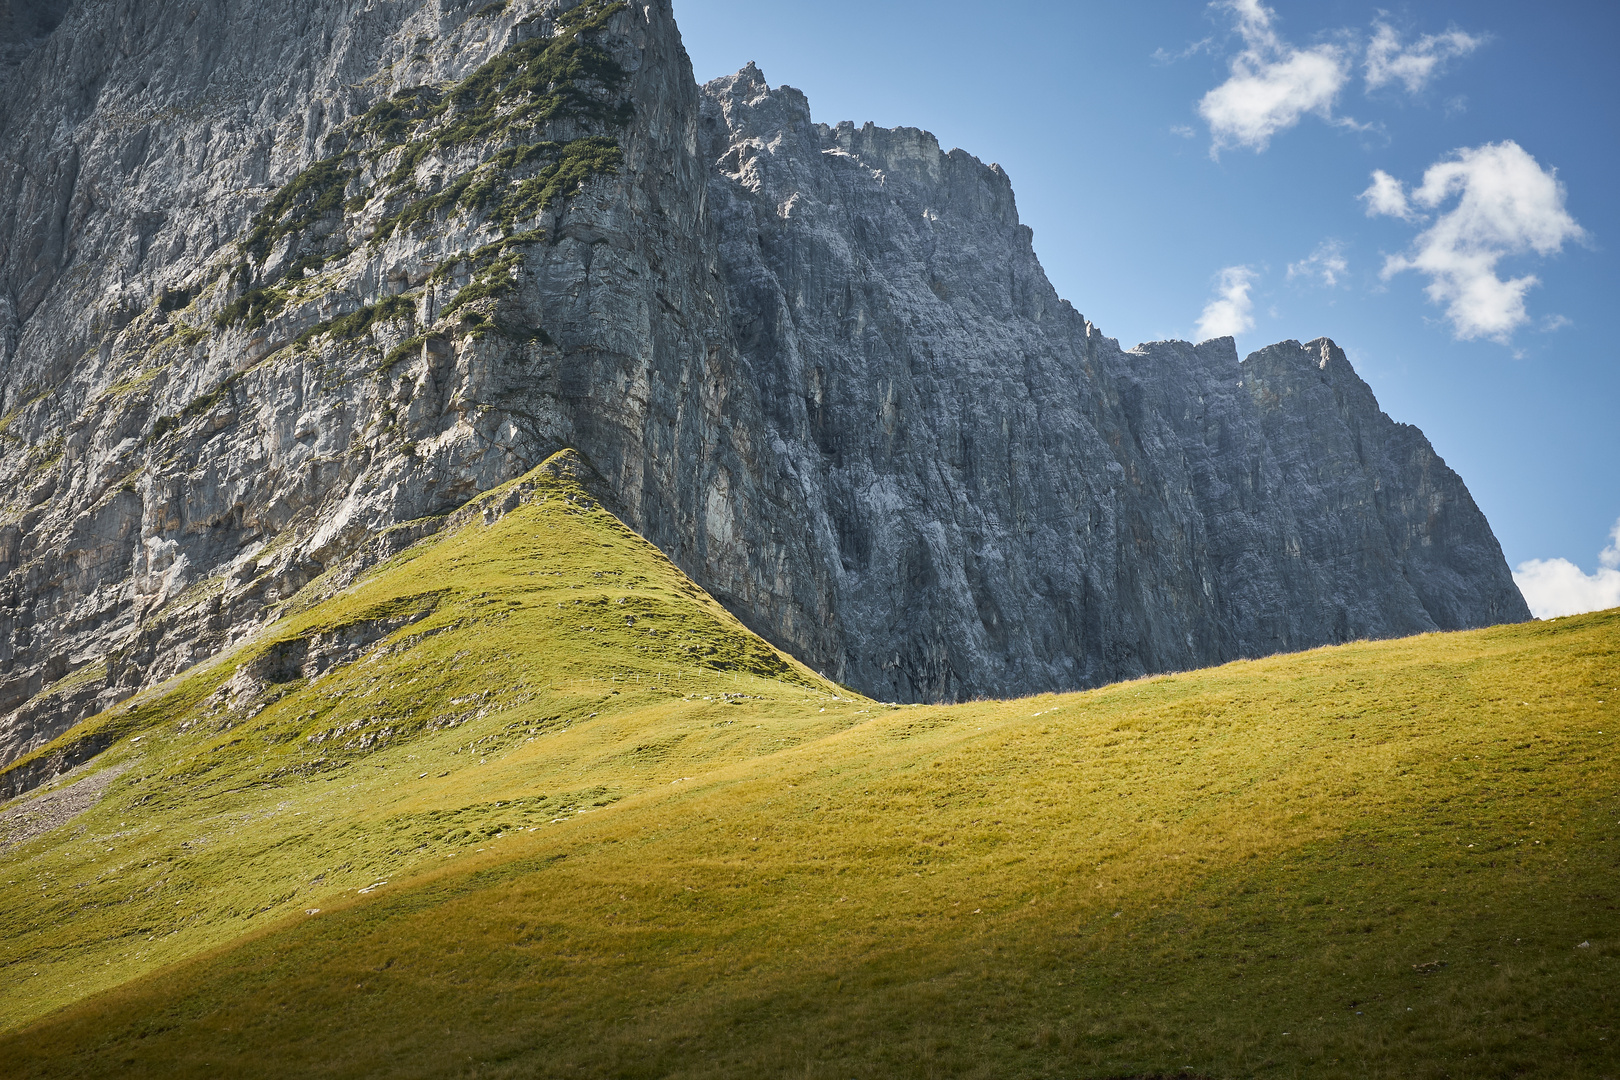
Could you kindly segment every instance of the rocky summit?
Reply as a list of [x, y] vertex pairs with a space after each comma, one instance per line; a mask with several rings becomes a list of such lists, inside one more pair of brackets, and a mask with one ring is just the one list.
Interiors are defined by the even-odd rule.
[[1463, 483], [1417, 429], [1391, 421], [1333, 341], [1281, 342], [1240, 360], [1232, 339], [1119, 346], [1055, 293], [1036, 258], [1006, 173], [915, 129], [815, 123], [805, 96], [753, 68], [698, 87], [666, 0], [342, 0], [311, 6], [244, 0], [33, 0], [0, 9], [0, 614], [0, 763], [244, 640], [431, 533], [472, 498], [573, 447], [600, 477], [601, 499], [751, 628], [830, 678], [885, 700], [953, 700], [1057, 690], [1330, 643], [1529, 619], [1494, 536]]

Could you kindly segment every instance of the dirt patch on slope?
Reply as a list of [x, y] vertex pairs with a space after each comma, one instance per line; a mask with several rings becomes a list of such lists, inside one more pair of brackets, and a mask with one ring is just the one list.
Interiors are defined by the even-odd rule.
[[66, 823], [98, 802], [111, 782], [127, 768], [127, 764], [121, 764], [103, 770], [43, 794], [0, 807], [0, 853], [9, 850]]

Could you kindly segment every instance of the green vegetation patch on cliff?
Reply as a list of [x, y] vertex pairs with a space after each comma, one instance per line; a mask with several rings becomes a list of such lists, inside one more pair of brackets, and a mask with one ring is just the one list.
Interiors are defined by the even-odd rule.
[[517, 288], [512, 274], [521, 262], [521, 255], [515, 251], [505, 253], [479, 269], [471, 282], [457, 292], [441, 313], [441, 318], [448, 318], [469, 304], [485, 299], [498, 298]]
[[428, 340], [427, 335], [416, 335], [402, 341], [387, 352], [378, 368], [378, 375], [386, 375], [399, 363], [417, 354]]
[[[365, 171], [361, 161], [396, 155], [379, 185], [389, 201], [406, 200], [371, 231], [372, 248], [404, 229], [431, 227], [454, 211], [485, 212], [504, 231], [514, 230], [559, 200], [576, 194], [591, 176], [617, 173], [622, 166], [622, 149], [610, 134], [589, 134], [562, 141], [542, 139], [494, 150], [479, 165], [422, 195], [414, 174], [427, 155], [463, 146], [532, 139], [538, 127], [564, 120], [575, 128], [617, 129], [628, 121], [631, 108], [620, 92], [628, 74], [596, 39], [626, 4], [596, 0], [557, 15], [552, 35], [519, 40], [447, 91], [421, 86], [404, 89], [382, 100], [329, 140], [330, 156], [306, 168], [275, 192], [251, 223], [242, 246], [249, 259], [232, 280], [243, 291], [214, 317], [216, 326], [255, 329], [286, 307], [293, 293], [285, 281], [347, 252], [334, 250], [342, 241], [324, 237], [311, 245], [300, 238], [320, 220], [359, 212], [376, 193], [372, 186], [345, 200], [347, 188]], [[263, 264], [276, 243], [286, 237], [312, 247], [265, 280], [254, 282], [253, 264]]]
[[349, 181], [357, 175], [357, 170], [344, 164], [348, 155], [340, 154], [320, 161], [302, 171], [275, 193], [253, 221], [243, 247], [256, 260], [263, 261], [274, 242], [282, 237], [302, 230], [327, 215], [341, 215], [344, 210], [344, 192]]
[[321, 333], [328, 333], [340, 339], [354, 339], [368, 332], [376, 325], [383, 322], [414, 317], [417, 299], [408, 295], [396, 295], [373, 304], [363, 306], [356, 311], [321, 324], [304, 333], [300, 341]]
[[434, 138], [439, 146], [478, 137], [503, 126], [532, 124], [565, 117], [576, 121], [593, 120], [623, 124], [628, 117], [623, 107], [609, 102], [628, 75], [594, 38], [627, 5], [621, 0], [610, 3], [588, 2], [558, 16], [556, 34], [519, 42], [485, 64], [447, 94], [444, 109], [451, 110], [452, 124]]
[[419, 163], [430, 153], [465, 144], [501, 138], [556, 120], [621, 126], [629, 120], [629, 104], [615, 99], [628, 74], [593, 38], [625, 7], [624, 3], [586, 3], [560, 16], [554, 35], [521, 40], [487, 62], [447, 92], [432, 107], [420, 108], [421, 95], [413, 96], [408, 107], [390, 103], [370, 127], [397, 136], [419, 115], [415, 137], [403, 142], [398, 161], [382, 182], [393, 189], [407, 184]]
[[[592, 176], [618, 174], [623, 160], [623, 151], [614, 139], [603, 136], [587, 136], [564, 143], [544, 142], [502, 150], [473, 172], [466, 174], [431, 195], [412, 202], [379, 223], [371, 244], [381, 244], [399, 229], [435, 224], [440, 214], [459, 209], [488, 211], [490, 218], [504, 230], [510, 230], [550, 207], [553, 202], [575, 195]], [[547, 161], [534, 175], [516, 177], [513, 172], [536, 160]]]
[[[544, 230], [532, 230], [512, 235], [483, 246], [470, 254], [449, 259], [435, 268], [429, 279], [432, 284], [449, 279], [463, 266], [471, 267], [471, 280], [457, 292], [438, 314], [442, 321], [458, 315], [461, 326], [471, 329], [473, 338], [481, 337], [490, 321], [488, 312], [471, 308], [480, 301], [501, 299], [517, 288], [516, 274], [523, 264], [523, 247], [545, 240]], [[516, 339], [550, 341], [549, 336], [539, 327], [521, 328], [498, 322], [494, 326], [507, 336]]]
[[222, 328], [239, 324], [250, 330], [256, 329], [264, 324], [269, 318], [283, 310], [290, 297], [290, 293], [285, 287], [272, 286], [251, 288], [245, 291], [215, 315], [215, 325]]
[[[542, 212], [556, 200], [570, 197], [578, 193], [586, 181], [595, 176], [617, 174], [622, 166], [623, 153], [616, 141], [605, 137], [593, 136], [574, 140], [564, 145], [556, 157], [536, 174], [508, 186], [495, 202], [490, 216], [504, 229], [510, 229]], [[469, 192], [470, 197], [482, 194]]]
[[[319, 270], [328, 263], [345, 257], [352, 249], [341, 247], [335, 250], [306, 254], [282, 267], [268, 284], [246, 288], [238, 297], [223, 307], [214, 317], [214, 324], [221, 328], [239, 325], [248, 330], [257, 329], [283, 310], [300, 292], [299, 282], [307, 271]], [[248, 286], [255, 276], [252, 267], [243, 262], [232, 271], [230, 281], [234, 288]]]
[[[401, 90], [377, 102], [354, 124], [353, 134], [374, 136], [382, 145], [396, 145], [404, 141], [419, 123], [427, 117], [442, 99], [443, 95], [436, 87], [416, 86]], [[347, 134], [339, 132], [339, 139], [346, 138]]]

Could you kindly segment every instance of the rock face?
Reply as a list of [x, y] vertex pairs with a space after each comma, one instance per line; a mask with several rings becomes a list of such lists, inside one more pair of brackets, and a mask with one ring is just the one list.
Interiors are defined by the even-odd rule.
[[705, 87], [703, 152], [717, 164], [710, 186], [743, 370], [753, 378], [782, 471], [798, 486], [834, 617], [796, 646], [858, 686], [905, 698], [1025, 693], [1352, 639], [1472, 626], [1529, 617], [1487, 524], [1462, 484], [1416, 429], [1392, 423], [1331, 341], [1280, 343], [1239, 362], [1232, 341], [1159, 342], [1124, 351], [1056, 296], [1035, 258], [1005, 173], [958, 150], [945, 154], [925, 131], [813, 124], [803, 95], [787, 87], [772, 91], [753, 67]]
[[1485, 519], [1420, 433], [1390, 421], [1332, 342], [1281, 343], [1240, 362], [1229, 339], [1120, 348], [1056, 296], [1039, 267], [1004, 173], [913, 129], [815, 125], [799, 92], [769, 88], [756, 69], [697, 88], [666, 2], [363, 0], [291, 8], [254, 1], [83, 0], [71, 6], [40, 1], [6, 9], [13, 28], [0, 74], [0, 328], [0, 763], [253, 632], [268, 619], [435, 529], [443, 514], [567, 445], [588, 456], [629, 522], [755, 628], [834, 677], [887, 699], [943, 699], [1063, 688], [1321, 643], [1529, 618]]
[[0, 0], [0, 70], [20, 63], [60, 23], [70, 0]]

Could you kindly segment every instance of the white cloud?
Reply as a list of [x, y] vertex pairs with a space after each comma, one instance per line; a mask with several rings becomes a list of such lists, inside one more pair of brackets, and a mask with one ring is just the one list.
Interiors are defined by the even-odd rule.
[[1562, 558], [1546, 560], [1530, 560], [1520, 565], [1512, 575], [1535, 616], [1543, 619], [1594, 611], [1620, 606], [1620, 570], [1600, 567], [1594, 574], [1586, 575], [1578, 566]]
[[1487, 337], [1502, 341], [1527, 320], [1523, 297], [1539, 280], [1532, 275], [1504, 280], [1497, 275], [1496, 266], [1506, 256], [1533, 252], [1545, 256], [1560, 252], [1566, 241], [1584, 239], [1585, 232], [1564, 207], [1565, 193], [1553, 170], [1545, 168], [1513, 141], [1460, 150], [1426, 170], [1422, 185], [1407, 195], [1400, 182], [1381, 171], [1373, 173], [1373, 184], [1362, 195], [1369, 215], [1385, 214], [1412, 220], [1427, 220], [1414, 206], [1433, 211], [1455, 196], [1457, 203], [1418, 235], [1410, 252], [1388, 257], [1381, 275], [1386, 279], [1411, 268], [1431, 278], [1425, 291], [1432, 303], [1444, 305], [1457, 340]]
[[1335, 287], [1347, 272], [1348, 265], [1343, 253], [1343, 245], [1337, 239], [1327, 239], [1317, 246], [1310, 256], [1298, 262], [1287, 264], [1287, 280], [1303, 278], [1330, 288]]
[[1274, 12], [1256, 0], [1223, 0], [1214, 5], [1232, 12], [1246, 48], [1231, 60], [1229, 79], [1204, 95], [1198, 107], [1214, 138], [1211, 156], [1230, 146], [1245, 146], [1264, 151], [1274, 133], [1293, 126], [1309, 113], [1332, 121], [1332, 108], [1351, 71], [1352, 56], [1341, 46], [1326, 43], [1301, 50], [1283, 40], [1274, 28]]
[[1415, 215], [1409, 205], [1403, 186], [1400, 181], [1382, 170], [1375, 170], [1372, 176], [1372, 184], [1357, 197], [1367, 202], [1367, 216], [1385, 215], [1409, 220]]
[[1200, 341], [1226, 336], [1234, 336], [1253, 328], [1253, 303], [1249, 293], [1257, 274], [1249, 267], [1239, 265], [1225, 268], [1220, 272], [1216, 295], [1204, 308], [1197, 327], [1196, 338]]
[[[1362, 59], [1368, 93], [1394, 83], [1415, 96], [1443, 72], [1449, 61], [1471, 54], [1489, 39], [1453, 28], [1406, 43], [1385, 18], [1374, 19], [1370, 41], [1362, 48], [1359, 32], [1345, 28], [1329, 33], [1330, 40], [1304, 48], [1292, 45], [1277, 32], [1275, 12], [1258, 0], [1215, 0], [1209, 6], [1230, 15], [1245, 47], [1230, 62], [1229, 79], [1205, 94], [1197, 106], [1212, 135], [1211, 156], [1216, 158], [1223, 149], [1241, 146], [1263, 151], [1277, 132], [1293, 127], [1309, 114], [1334, 124], [1363, 131], [1373, 127], [1332, 112], [1358, 58]], [[1153, 57], [1163, 64], [1181, 59], [1160, 49]], [[1461, 110], [1466, 99], [1458, 97], [1447, 103], [1447, 114]], [[1207, 38], [1190, 46], [1184, 57], [1209, 45]]]
[[1175, 125], [1170, 128], [1170, 133], [1182, 138], [1193, 138], [1197, 135], [1193, 128], [1183, 125]]
[[1417, 94], [1440, 73], [1447, 61], [1467, 55], [1483, 45], [1487, 39], [1483, 36], [1471, 35], [1455, 28], [1438, 35], [1425, 35], [1408, 45], [1403, 45], [1399, 34], [1386, 22], [1376, 19], [1373, 24], [1373, 37], [1367, 48], [1364, 67], [1367, 90], [1372, 91], [1394, 82], [1400, 82], [1410, 94]]
[[1536, 618], [1551, 618], [1620, 606], [1620, 520], [1611, 531], [1611, 543], [1599, 556], [1600, 567], [1592, 574], [1586, 574], [1566, 559], [1530, 560], [1519, 565], [1512, 575]]

